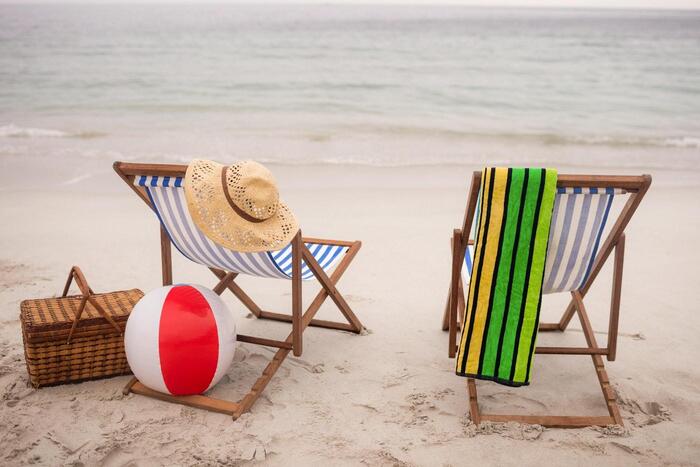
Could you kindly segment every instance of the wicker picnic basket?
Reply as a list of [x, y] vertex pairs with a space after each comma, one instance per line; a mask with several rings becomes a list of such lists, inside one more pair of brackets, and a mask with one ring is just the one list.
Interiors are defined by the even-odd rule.
[[[78, 382], [127, 374], [131, 372], [126, 359], [124, 348], [123, 333], [129, 315], [133, 307], [143, 295], [142, 291], [136, 289], [97, 294], [92, 291], [79, 268], [75, 265], [70, 272], [62, 296], [55, 298], [25, 300], [21, 304], [20, 318], [23, 336], [26, 362], [31, 384], [36, 387]], [[67, 296], [72, 279], [76, 282], [82, 294]]]

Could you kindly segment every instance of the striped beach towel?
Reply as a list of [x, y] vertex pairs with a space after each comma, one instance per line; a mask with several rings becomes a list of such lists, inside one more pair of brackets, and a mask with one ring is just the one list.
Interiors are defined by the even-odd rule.
[[474, 261], [465, 315], [466, 321], [462, 331], [456, 369], [458, 375], [494, 381], [511, 386], [525, 385], [529, 383], [539, 317], [548, 238], [556, 188], [557, 172], [550, 169], [487, 168], [482, 172], [481, 195]]

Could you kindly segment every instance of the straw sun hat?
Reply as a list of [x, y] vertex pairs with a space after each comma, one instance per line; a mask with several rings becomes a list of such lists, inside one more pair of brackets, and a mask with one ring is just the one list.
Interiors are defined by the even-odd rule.
[[286, 204], [280, 202], [276, 182], [270, 171], [262, 165], [253, 161], [241, 161], [229, 166], [207, 160], [195, 159], [188, 166], [185, 179], [185, 192], [189, 211], [194, 222], [205, 235], [217, 244], [232, 250], [242, 252], [270, 251], [280, 249], [289, 244], [299, 228], [296, 219]]

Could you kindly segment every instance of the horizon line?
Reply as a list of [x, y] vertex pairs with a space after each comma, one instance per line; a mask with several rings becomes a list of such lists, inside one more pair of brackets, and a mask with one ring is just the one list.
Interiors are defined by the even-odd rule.
[[407, 1], [380, 0], [375, 2], [368, 1], [318, 0], [283, 1], [275, 0], [266, 1], [236, 0], [203, 1], [193, 0], [50, 0], [12, 0], [8, 1], [0, 0], [0, 5], [20, 6], [31, 5], [83, 5], [87, 6], [114, 5], [190, 5], [213, 6], [238, 5], [249, 6], [344, 6], [349, 7], [358, 6], [369, 7], [376, 6], [437, 7], [442, 6], [481, 9], [521, 9], [544, 10], [586, 10], [625, 11], [635, 10], [654, 11], [700, 11], [700, 5], [651, 6], [643, 5], [603, 5], [585, 6], [553, 5], [544, 3], [540, 4], [522, 5], [503, 3], [490, 4], [478, 3], [464, 3], [457, 1], [426, 2], [421, 0]]

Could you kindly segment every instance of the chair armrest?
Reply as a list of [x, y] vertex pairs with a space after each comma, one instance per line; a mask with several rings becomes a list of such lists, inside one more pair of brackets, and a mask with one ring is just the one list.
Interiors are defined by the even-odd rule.
[[339, 240], [323, 239], [308, 237], [303, 237], [302, 241], [306, 243], [315, 243], [328, 245], [352, 247], [353, 246], [362, 243], [359, 241], [345, 241]]

